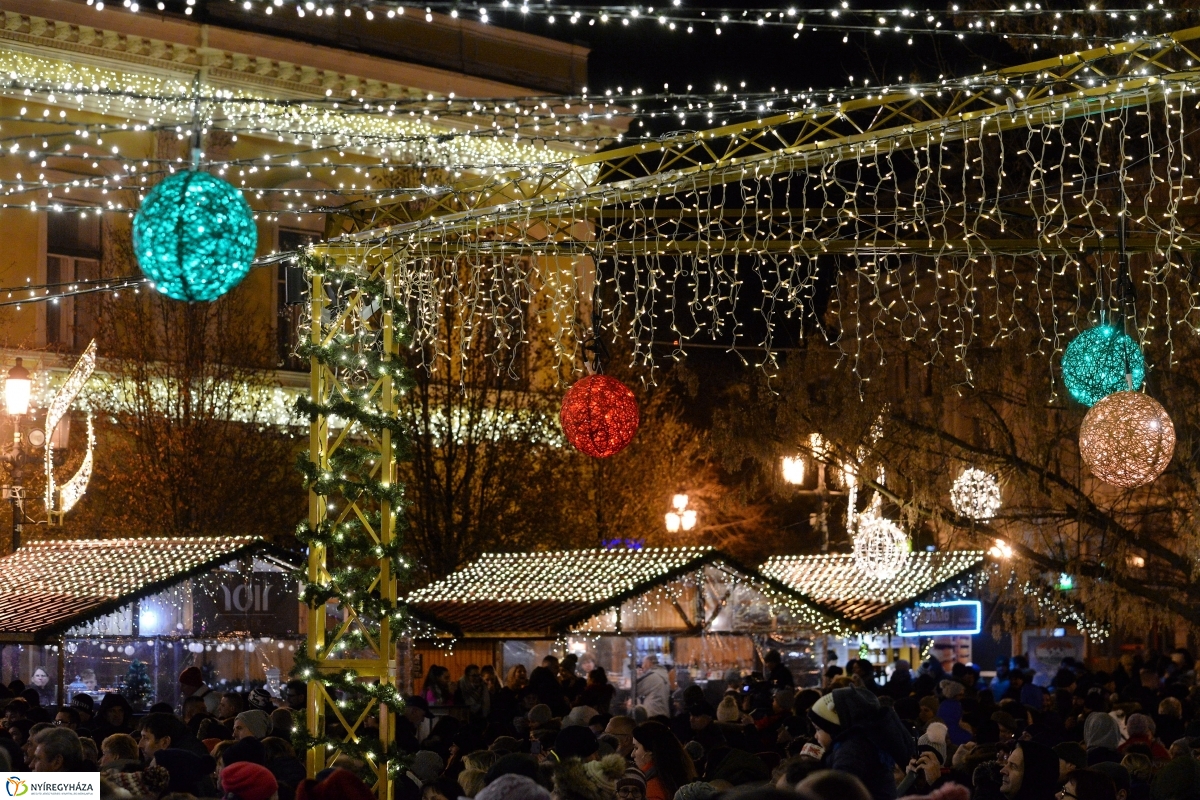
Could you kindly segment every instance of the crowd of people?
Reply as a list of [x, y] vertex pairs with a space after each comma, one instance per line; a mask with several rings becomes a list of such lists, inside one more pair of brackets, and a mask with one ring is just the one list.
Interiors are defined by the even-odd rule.
[[119, 693], [105, 693], [98, 704], [90, 693], [75, 693], [69, 704], [57, 706], [44, 703], [47, 693], [36, 670], [28, 687], [20, 679], [0, 688], [0, 771], [65, 772], [99, 772], [102, 800], [187, 800], [220, 797], [230, 800], [373, 800], [376, 796], [353, 769], [334, 768], [307, 780], [305, 766], [291, 745], [296, 712], [304, 707], [307, 686], [301, 681], [287, 684], [283, 698], [276, 700], [262, 687], [246, 692], [213, 690], [206, 685], [198, 668], [190, 666], [179, 675], [180, 704], [160, 703], [137, 715], [128, 700]]
[[[711, 696], [697, 683], [680, 687], [672, 674], [652, 656], [645, 660], [630, 692], [619, 695], [600, 666], [582, 671], [575, 657], [548, 656], [532, 669], [514, 666], [502, 681], [492, 666], [468, 666], [459, 677], [435, 665], [394, 723], [398, 744], [407, 754], [395, 779], [394, 800], [704, 800], [892, 800], [899, 797], [964, 800], [1200, 800], [1200, 691], [1191, 654], [1182, 651], [1143, 661], [1126, 656], [1112, 673], [1096, 672], [1067, 659], [1048, 687], [1039, 686], [1021, 657], [1001, 665], [986, 683], [972, 665], [955, 664], [949, 673], [933, 659], [916, 669], [898, 661], [885, 681], [866, 660], [826, 671], [823, 688], [798, 689], [776, 651], [766, 653], [763, 669]], [[220, 796], [229, 800], [368, 800], [373, 794], [362, 779], [364, 765], [344, 756], [311, 781], [290, 742], [296, 712], [305, 706], [305, 684], [289, 682], [278, 700], [259, 687], [247, 693], [212, 691], [191, 667], [180, 675], [180, 705], [158, 704], [139, 717], [121, 695], [76, 694], [68, 706], [42, 706], [40, 692], [17, 681], [0, 689], [0, 768], [39, 771], [99, 771], [105, 800], [182, 800]]]
[[399, 736], [421, 764], [409, 772], [408, 798], [415, 800], [430, 785], [449, 798], [456, 780], [460, 797], [494, 800], [640, 800], [698, 800], [728, 794], [772, 800], [873, 800], [927, 797], [954, 800], [1200, 800], [1200, 692], [1191, 655], [1181, 649], [1166, 657], [1139, 660], [1127, 655], [1112, 673], [1094, 672], [1068, 658], [1048, 687], [1037, 684], [1025, 658], [1001, 664], [986, 682], [974, 665], [957, 664], [948, 672], [934, 659], [916, 668], [898, 661], [885, 679], [866, 659], [827, 670], [820, 688], [798, 689], [777, 651], [766, 652], [762, 671], [717, 691], [694, 684], [680, 687], [671, 673], [652, 656], [641, 665], [631, 697], [619, 697], [603, 668], [581, 670], [575, 657], [546, 657], [536, 668], [513, 667], [503, 679], [491, 666], [468, 666], [459, 677], [440, 665], [431, 668], [418, 695], [410, 698]]

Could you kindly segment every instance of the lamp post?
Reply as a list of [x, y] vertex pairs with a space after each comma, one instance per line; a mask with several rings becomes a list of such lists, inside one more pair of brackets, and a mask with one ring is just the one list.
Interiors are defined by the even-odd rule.
[[[811, 522], [820, 529], [822, 536], [822, 552], [828, 552], [830, 547], [829, 511], [832, 498], [844, 496], [851, 493], [830, 486], [828, 467], [824, 459], [827, 453], [824, 441], [819, 434], [810, 434], [811, 460], [816, 469], [815, 487], [811, 489], [797, 488], [796, 492], [798, 496], [816, 497], [819, 502], [819, 511], [811, 516]], [[782, 458], [781, 468], [784, 480], [793, 486], [802, 487], [806, 480], [806, 456], [801, 456]], [[841, 472], [847, 472], [844, 467]]]
[[[13, 439], [0, 457], [9, 466], [10, 480], [4, 491], [11, 503], [12, 515], [12, 548], [14, 552], [19, 548], [25, 516], [24, 509], [24, 484], [26, 467], [38, 463], [39, 459], [28, 448], [22, 434], [22, 424], [29, 412], [32, 384], [29, 370], [23, 366], [23, 358], [17, 357], [15, 366], [9, 371], [5, 385], [5, 408], [13, 423]], [[31, 432], [30, 440], [37, 439], [33, 434], [41, 432]], [[35, 440], [29, 444], [40, 445]]]
[[697, 511], [688, 507], [690, 497], [685, 493], [681, 492], [674, 495], [672, 499], [672, 510], [665, 515], [665, 522], [667, 531], [673, 533], [692, 530], [696, 526], [697, 520]]

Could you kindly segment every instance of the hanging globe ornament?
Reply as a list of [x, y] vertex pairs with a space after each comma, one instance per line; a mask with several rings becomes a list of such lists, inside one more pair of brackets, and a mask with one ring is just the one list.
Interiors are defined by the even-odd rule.
[[1125, 488], [1139, 487], [1151, 483], [1164, 471], [1171, 461], [1175, 444], [1175, 430], [1169, 415], [1157, 401], [1139, 392], [1124, 391], [1111, 394], [1098, 402], [1086, 415], [1081, 425], [1079, 441], [1081, 456], [1096, 477], [1108, 484]]
[[853, 558], [858, 569], [864, 574], [877, 580], [890, 581], [907, 565], [911, 548], [910, 540], [896, 524], [881, 516], [868, 513], [859, 516], [857, 530], [853, 538]]
[[982, 522], [993, 518], [1001, 505], [1001, 497], [999, 485], [994, 475], [972, 467], [967, 469], [955, 480], [950, 493], [951, 504], [956, 514], [964, 518], [978, 522]]
[[634, 392], [619, 381], [604, 374], [593, 374], [572, 385], [563, 398], [560, 414], [561, 425], [568, 442], [579, 451], [595, 458], [607, 458], [621, 451], [633, 440], [639, 426], [639, 410]]
[[1084, 331], [1069, 344], [1064, 354], [1061, 367], [1064, 384], [1076, 400], [1090, 407], [1109, 394], [1129, 389], [1140, 389], [1144, 380], [1145, 362], [1141, 348], [1132, 338], [1112, 325], [1104, 324]]
[[226, 181], [193, 169], [175, 173], [158, 184], [145, 198], [133, 222], [133, 244], [139, 267], [159, 291], [176, 300], [190, 302], [215, 300], [237, 285], [249, 271], [256, 253], [257, 233], [252, 210], [240, 192]]

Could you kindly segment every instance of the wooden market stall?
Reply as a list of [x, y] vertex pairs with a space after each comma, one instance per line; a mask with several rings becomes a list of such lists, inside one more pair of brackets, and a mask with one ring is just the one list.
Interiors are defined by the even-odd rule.
[[880, 668], [904, 658], [914, 666], [922, 661], [922, 651], [925, 647], [948, 668], [955, 661], [972, 662], [972, 638], [981, 632], [983, 608], [979, 593], [989, 565], [985, 553], [977, 550], [913, 551], [901, 571], [888, 581], [863, 574], [850, 554], [828, 554], [772, 557], [761, 568], [761, 573], [782, 583], [826, 609], [838, 614], [856, 635], [831, 638], [824, 647], [837, 653], [841, 663], [864, 654]]
[[673, 672], [677, 684], [689, 680], [712, 688], [718, 694], [724, 683], [760, 667], [765, 649], [785, 644], [796, 656], [792, 663], [802, 678], [817, 674], [812, 645], [816, 634], [848, 632], [838, 615], [823, 609], [789, 587], [708, 547], [674, 548], [610, 549], [522, 553], [492, 553], [406, 598], [411, 614], [431, 626], [429, 634], [414, 640], [406, 674], [417, 685], [432, 664], [446, 664], [457, 677], [468, 663], [491, 664], [502, 674], [518, 663], [531, 670], [549, 653], [577, 652], [584, 670], [589, 663], [604, 667], [619, 693], [628, 696], [636, 666], [651, 653]]
[[177, 702], [177, 675], [188, 666], [198, 666], [212, 688], [265, 684], [271, 689], [286, 679], [302, 631], [297, 583], [291, 573], [303, 559], [253, 536], [32, 541], [0, 561], [0, 675], [6, 683], [17, 676], [37, 689], [47, 704], [84, 692], [98, 700], [104, 692], [124, 691], [139, 711], [158, 701]]

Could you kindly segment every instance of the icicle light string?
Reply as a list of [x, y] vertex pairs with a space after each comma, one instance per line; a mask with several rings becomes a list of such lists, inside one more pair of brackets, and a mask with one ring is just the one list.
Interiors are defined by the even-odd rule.
[[[580, 330], [560, 325], [545, 342], [532, 342], [534, 327], [515, 308], [549, 309], [554, 320], [581, 319], [580, 298], [589, 294], [580, 282], [579, 260], [598, 255], [611, 303], [605, 310], [610, 332], [629, 338], [639, 363], [651, 364], [654, 356], [646, 342], [714, 337], [761, 351], [761, 365], [770, 367], [779, 326], [822, 315], [813, 300], [821, 270], [835, 269], [833, 255], [847, 260], [829, 308], [842, 332], [838, 343], [852, 370], [865, 380], [883, 359], [886, 336], [927, 341], [931, 358], [956, 362], [971, 381], [969, 350], [1034, 327], [1035, 351], [1052, 368], [1069, 333], [1093, 323], [1095, 312], [1113, 302], [1103, 289], [1113, 281], [1116, 214], [1122, 206], [1132, 209], [1132, 249], [1140, 254], [1135, 278], [1145, 286], [1136, 336], [1171, 347], [1175, 325], [1198, 329], [1196, 293], [1180, 260], [1200, 246], [1180, 218], [1180, 207], [1200, 194], [1187, 157], [1198, 116], [1190, 86], [1108, 99], [1100, 112], [1075, 118], [1064, 108], [1006, 131], [999, 123], [1005, 112], [977, 118], [958, 140], [900, 134], [868, 143], [801, 154], [773, 154], [760, 160], [602, 185], [559, 202], [514, 203], [345, 239], [322, 248], [351, 265], [393, 259], [396, 297], [409, 309], [415, 343], [438, 360], [467, 358], [447, 345], [483, 328], [507, 338], [507, 348], [550, 345], [564, 366], [579, 363]], [[465, 336], [450, 335], [438, 326], [437, 299], [448, 292], [463, 298]]]

